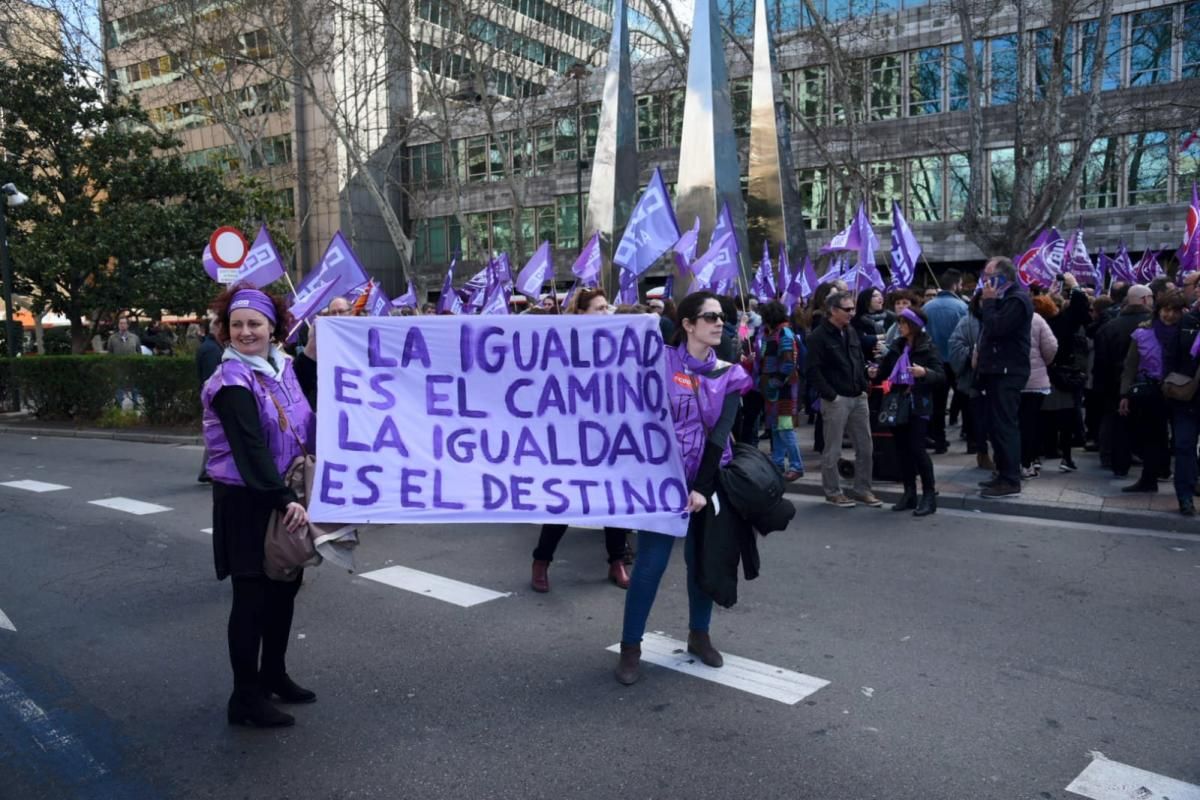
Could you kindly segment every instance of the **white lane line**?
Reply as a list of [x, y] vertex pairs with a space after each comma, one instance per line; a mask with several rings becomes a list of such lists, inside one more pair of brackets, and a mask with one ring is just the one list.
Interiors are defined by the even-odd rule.
[[0, 711], [7, 711], [28, 729], [34, 742], [43, 753], [58, 754], [67, 762], [57, 766], [76, 783], [105, 775], [109, 771], [73, 733], [58, 727], [53, 719], [12, 680], [0, 670]]
[[[642, 660], [654, 664], [790, 705], [794, 705], [829, 684], [827, 680], [729, 654], [723, 652], [724, 666], [720, 668], [707, 667], [686, 651], [686, 643], [656, 634], [646, 634], [642, 643]], [[620, 653], [620, 643], [606, 649], [611, 652]]]
[[213, 532], [213, 528], [204, 528], [200, 531], [211, 536]]
[[15, 626], [2, 610], [0, 610], [0, 629], [6, 629], [15, 632], [17, 630]]
[[89, 501], [90, 504], [121, 511], [136, 515], [146, 515], [173, 510], [168, 507], [123, 497], [112, 497], [98, 500]]
[[360, 574], [361, 577], [463, 607], [469, 607], [500, 598], [507, 597], [509, 593], [502, 593], [432, 574], [400, 566], [394, 566]]
[[1108, 759], [1102, 753], [1094, 752], [1094, 760], [1066, 787], [1066, 791], [1095, 800], [1200, 800], [1200, 786], [1184, 782]]
[[20, 480], [8, 482], [0, 483], [0, 486], [5, 486], [11, 488], [40, 493], [64, 490], [71, 488], [68, 486], [32, 480]]

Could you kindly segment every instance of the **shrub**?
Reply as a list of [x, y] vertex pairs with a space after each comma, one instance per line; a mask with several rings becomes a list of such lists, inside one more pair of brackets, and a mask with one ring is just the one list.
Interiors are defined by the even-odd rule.
[[200, 419], [199, 387], [194, 360], [189, 358], [95, 355], [78, 356], [27, 356], [11, 361], [0, 358], [0, 398], [14, 386], [20, 391], [23, 405], [41, 419], [64, 419], [93, 423], [102, 419], [115, 420], [107, 411], [114, 408], [117, 387], [135, 387], [141, 396], [144, 419], [153, 424], [176, 424], [192, 422]]

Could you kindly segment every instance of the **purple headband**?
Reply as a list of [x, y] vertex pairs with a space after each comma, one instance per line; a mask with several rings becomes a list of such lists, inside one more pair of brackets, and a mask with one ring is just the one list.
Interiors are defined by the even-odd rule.
[[270, 297], [263, 292], [256, 289], [241, 289], [234, 293], [229, 306], [229, 312], [240, 309], [250, 309], [262, 313], [272, 324], [276, 324], [276, 316], [274, 304]]
[[900, 311], [899, 316], [918, 328], [919, 329], [923, 330], [925, 326], [925, 322], [914, 312], [908, 308], [905, 308]]

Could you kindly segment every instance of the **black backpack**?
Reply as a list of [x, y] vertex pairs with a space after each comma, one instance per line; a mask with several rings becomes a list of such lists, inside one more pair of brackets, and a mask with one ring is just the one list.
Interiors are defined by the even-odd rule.
[[749, 523], [761, 535], [785, 529], [797, 512], [792, 502], [784, 497], [785, 485], [781, 470], [767, 455], [757, 448], [747, 444], [736, 444], [733, 449], [733, 458], [719, 473], [719, 479], [726, 495], [735, 512]]

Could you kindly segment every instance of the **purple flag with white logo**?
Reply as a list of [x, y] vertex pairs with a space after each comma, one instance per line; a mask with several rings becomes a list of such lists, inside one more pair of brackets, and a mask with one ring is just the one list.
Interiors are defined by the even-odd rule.
[[489, 279], [484, 295], [482, 304], [479, 311], [479, 315], [509, 314], [509, 297], [506, 284], [501, 278], [502, 274], [499, 263], [493, 262], [489, 267]]
[[1074, 275], [1079, 282], [1095, 285], [1100, 285], [1100, 281], [1097, 276], [1095, 267], [1092, 262], [1084, 241], [1082, 227], [1077, 227], [1067, 244], [1063, 271]]
[[462, 302], [458, 295], [453, 288], [453, 275], [457, 259], [457, 253], [452, 259], [447, 271], [442, 287], [437, 308], [438, 314], [459, 314], [462, 309]]
[[[284, 263], [275, 246], [266, 226], [262, 225], [242, 264], [238, 268], [237, 277], [228, 283], [248, 283], [258, 288], [263, 288], [284, 276], [286, 271]], [[212, 256], [210, 247], [206, 244], [202, 254], [202, 263], [207, 274], [214, 280], [218, 280], [220, 266]]]
[[416, 295], [415, 288], [415, 283], [409, 280], [407, 292], [392, 301], [391, 305], [396, 308], [415, 308], [419, 305], [419, 301]]
[[915, 276], [917, 262], [921, 256], [922, 250], [901, 210], [898, 202], [893, 201], [893, 226], [891, 236], [891, 273], [893, 286], [897, 288], [909, 288]]
[[827, 254], [837, 252], [854, 252], [858, 254], [858, 264], [874, 264], [874, 256], [879, 244], [878, 239], [871, 227], [864, 203], [861, 202], [854, 218], [848, 227], [834, 236], [831, 241], [820, 250], [820, 254]]
[[370, 280], [340, 230], [335, 234], [317, 267], [309, 273], [297, 288], [291, 303], [291, 311], [297, 323], [310, 319], [324, 309], [333, 298], [345, 294]]
[[1029, 249], [1015, 260], [1019, 277], [1023, 284], [1027, 286], [1037, 283], [1044, 287], [1049, 287], [1061, 272], [1067, 244], [1057, 229], [1052, 227], [1041, 232]]
[[763, 255], [752, 282], [751, 292], [760, 302], [765, 303], [775, 299], [776, 289], [774, 285], [773, 272], [768, 242], [764, 241], [763, 246]]
[[1110, 260], [1109, 265], [1111, 272], [1114, 281], [1120, 281], [1133, 284], [1137, 282], [1137, 278], [1125, 243], [1121, 241], [1116, 255]]
[[777, 289], [777, 293], [782, 296], [787, 291], [790, 286], [792, 281], [792, 277], [786, 248], [786, 244], [781, 244], [779, 250], [779, 275]]
[[546, 282], [552, 279], [554, 274], [554, 264], [549, 241], [544, 241], [527, 264], [518, 275], [515, 286], [516, 290], [525, 296], [535, 299], [539, 297]]
[[507, 252], [502, 252], [494, 261], [493, 267], [496, 277], [503, 286], [509, 286], [513, 281], [511, 265], [509, 256]]
[[598, 285], [603, 262], [600, 241], [600, 233], [596, 231], [580, 253], [572, 267], [572, 272], [583, 287], [592, 287]]
[[1133, 273], [1136, 277], [1137, 283], [1147, 284], [1164, 274], [1157, 257], [1158, 255], [1157, 251], [1145, 250], [1137, 263], [1133, 269]]
[[713, 245], [698, 259], [692, 265], [696, 290], [719, 289], [728, 286], [729, 282], [736, 281], [738, 272], [738, 249], [735, 235], [729, 232]]
[[680, 236], [661, 170], [657, 169], [634, 209], [613, 258], [613, 262], [638, 277], [679, 240]]
[[1182, 247], [1176, 252], [1179, 263], [1177, 279], [1191, 272], [1200, 270], [1200, 194], [1194, 181], [1191, 204], [1188, 210]]
[[639, 300], [638, 287], [638, 277], [628, 270], [622, 268], [619, 272], [619, 287], [617, 301], [620, 304], [637, 304]]
[[364, 312], [366, 316], [388, 316], [391, 308], [391, 301], [377, 281], [371, 281], [370, 288], [364, 308]]

